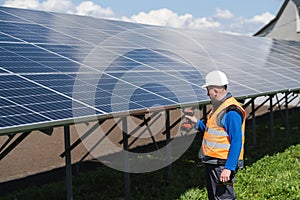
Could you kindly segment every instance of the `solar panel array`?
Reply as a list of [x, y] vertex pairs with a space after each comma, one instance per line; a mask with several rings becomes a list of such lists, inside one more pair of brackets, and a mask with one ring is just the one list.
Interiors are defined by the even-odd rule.
[[138, 24], [80, 16], [4, 7], [0, 8], [0, 134], [5, 134], [13, 132], [71, 123], [76, 119], [81, 120], [96, 116], [105, 118], [112, 115], [137, 111], [145, 111], [150, 108], [160, 108], [191, 104], [197, 102], [205, 102], [209, 100], [205, 91], [201, 87], [204, 83], [204, 76], [211, 70], [219, 69], [225, 72], [230, 80], [229, 88], [236, 97], [248, 97], [273, 92], [296, 90], [300, 88], [300, 74], [299, 43], [244, 36], [240, 36], [194, 30], [179, 29]]

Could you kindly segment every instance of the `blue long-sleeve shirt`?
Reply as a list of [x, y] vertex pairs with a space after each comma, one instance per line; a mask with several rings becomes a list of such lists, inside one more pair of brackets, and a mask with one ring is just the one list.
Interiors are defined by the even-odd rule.
[[[241, 150], [242, 146], [242, 130], [241, 126], [242, 122], [242, 118], [238, 112], [233, 110], [228, 112], [227, 112], [224, 116], [221, 122], [226, 131], [229, 135], [230, 141], [230, 147], [228, 156], [227, 160], [225, 164], [225, 168], [234, 171], [236, 170], [236, 168]], [[197, 122], [194, 128], [200, 131], [204, 131], [206, 129], [206, 125], [204, 124], [202, 120], [197, 120]]]

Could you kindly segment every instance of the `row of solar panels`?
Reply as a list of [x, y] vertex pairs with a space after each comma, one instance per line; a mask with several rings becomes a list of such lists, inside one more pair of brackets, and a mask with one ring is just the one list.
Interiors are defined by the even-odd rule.
[[231, 81], [229, 87], [234, 96], [242, 98], [276, 92], [299, 90], [300, 86], [300, 74], [299, 43], [218, 33], [153, 26], [79, 16], [12, 8], [0, 7], [0, 134], [22, 131], [72, 123], [74, 119], [82, 120], [96, 117], [104, 118], [123, 113], [142, 111], [152, 108], [176, 107], [198, 103], [204, 103], [209, 100], [205, 91], [201, 87], [204, 83], [203, 77], [211, 70], [219, 69], [225, 72]]

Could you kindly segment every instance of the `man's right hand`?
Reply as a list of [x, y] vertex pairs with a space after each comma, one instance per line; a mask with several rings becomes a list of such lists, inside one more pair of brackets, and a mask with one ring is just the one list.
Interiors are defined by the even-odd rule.
[[196, 124], [197, 122], [197, 118], [194, 116], [185, 115], [185, 118], [191, 122], [191, 123]]

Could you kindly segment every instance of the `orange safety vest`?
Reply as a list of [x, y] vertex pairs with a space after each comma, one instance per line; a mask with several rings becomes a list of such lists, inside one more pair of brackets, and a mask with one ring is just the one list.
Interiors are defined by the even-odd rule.
[[214, 113], [209, 113], [208, 118], [206, 125], [206, 129], [204, 133], [202, 144], [202, 154], [205, 156], [222, 159], [227, 159], [228, 157], [229, 150], [230, 146], [230, 139], [228, 134], [224, 128], [225, 127], [222, 127], [217, 123], [219, 115], [225, 112], [228, 107], [233, 105], [238, 107], [237, 108], [243, 113], [242, 132], [242, 148], [240, 153], [239, 160], [243, 160], [245, 135], [244, 137], [245, 129], [245, 121], [246, 113], [242, 106], [240, 104], [234, 97], [229, 97], [231, 98], [226, 99], [217, 109]]

